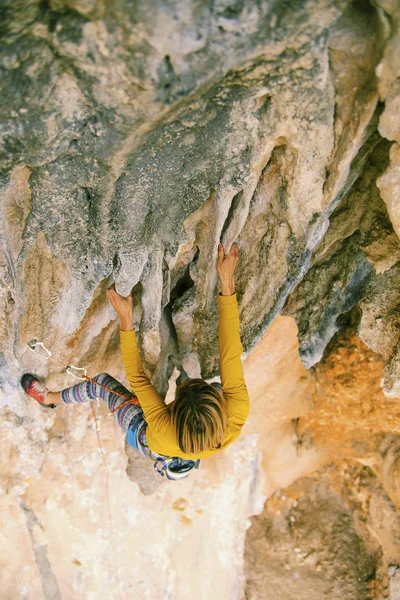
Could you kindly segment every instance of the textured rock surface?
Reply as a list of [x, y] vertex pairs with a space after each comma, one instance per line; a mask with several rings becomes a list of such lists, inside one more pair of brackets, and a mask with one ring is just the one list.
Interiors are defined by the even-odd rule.
[[[255, 518], [246, 541], [248, 579], [246, 593], [249, 599], [291, 598], [307, 597], [311, 600], [332, 599], [370, 599], [371, 584], [375, 583], [375, 567], [378, 550], [366, 546], [358, 527], [354, 522], [351, 508], [344, 501], [342, 490], [331, 489], [322, 473], [317, 480], [301, 479], [297, 484], [275, 494], [268, 500], [263, 515]], [[349, 476], [363, 476], [362, 471], [353, 469]], [[333, 488], [339, 483], [337, 474], [327, 473], [335, 476]]]
[[[392, 141], [397, 134], [396, 7], [375, 8], [365, 2], [313, 2], [295, 5], [223, 2], [205, 5], [189, 2], [123, 5], [116, 9], [105, 3], [28, 2], [23, 9], [16, 4], [4, 9], [6, 35], [3, 47], [2, 189], [3, 197], [2, 274], [3, 287], [2, 350], [5, 390], [4, 400], [22, 415], [25, 409], [16, 384], [22, 367], [29, 366], [25, 343], [33, 337], [42, 338], [58, 353], [99, 369], [97, 346], [115, 338], [111, 312], [101, 295], [112, 274], [119, 291], [126, 294], [135, 286], [140, 307], [136, 316], [147, 365], [165, 394], [173, 367], [206, 376], [216, 374], [216, 274], [210, 266], [220, 237], [227, 248], [239, 235], [243, 257], [238, 284], [245, 348], [255, 342], [308, 270], [320, 296], [317, 263], [322, 263], [321, 242], [327, 251], [326, 234], [345, 246], [336, 249], [332, 276], [318, 315], [301, 314], [302, 353], [307, 366], [316, 362], [334, 332], [337, 317], [365, 295], [374, 262], [362, 248], [367, 232], [347, 249], [349, 233], [335, 232], [335, 213], [347, 210], [346, 223], [356, 234], [360, 212], [370, 209], [365, 200], [380, 176], [380, 188], [396, 231], [396, 151], [393, 146], [388, 164], [389, 143], [379, 142], [378, 131]], [[389, 246], [375, 252], [400, 255], [388, 215], [381, 217]], [[355, 211], [354, 200], [359, 185], [364, 185], [360, 211]], [[333, 279], [348, 292], [338, 301]], [[91, 326], [88, 322], [88, 313], [97, 315]], [[317, 301], [308, 296], [303, 299], [312, 306]], [[301, 286], [294, 297], [303, 297]]]
[[[267, 493], [268, 499], [262, 514], [254, 518], [246, 539], [245, 556], [246, 598], [284, 598], [368, 599], [397, 598], [400, 553], [399, 482], [400, 402], [385, 398], [381, 386], [383, 360], [354, 335], [354, 323], [336, 335], [322, 361], [298, 381], [296, 397], [303, 401], [288, 403], [292, 410], [279, 413], [269, 410], [269, 425], [264, 425], [260, 442], [264, 457], [272, 457], [262, 465], [270, 483]], [[290, 466], [286, 464], [289, 455], [283, 437], [285, 417], [287, 430], [291, 431], [293, 448]], [[272, 324], [264, 343], [274, 342], [274, 336], [285, 331], [283, 321]], [[282, 356], [273, 366], [279, 377], [279, 362], [285, 363], [287, 379], [294, 375], [289, 366], [295, 363], [292, 356], [287, 362]], [[272, 393], [275, 400], [282, 392], [282, 382], [278, 378]], [[279, 430], [273, 438], [268, 433], [268, 428]], [[256, 354], [261, 348], [248, 357], [258, 363]], [[265, 404], [265, 397], [255, 408]], [[291, 339], [288, 330], [284, 338]], [[299, 477], [295, 484], [289, 483]]]
[[[258, 593], [252, 582], [260, 566], [244, 573], [243, 554], [247, 518], [261, 511], [264, 498], [325, 467], [329, 460], [362, 461], [375, 483], [364, 492], [373, 514], [367, 533], [350, 498], [324, 470], [320, 487], [307, 478], [294, 485], [312, 498], [303, 511], [307, 518], [314, 500], [325, 498], [339, 524], [343, 514], [350, 515], [350, 546], [365, 538], [367, 546], [344, 577], [344, 587], [332, 588], [335, 568], [314, 580], [321, 594], [371, 595], [371, 563], [378, 572], [376, 598], [396, 596], [400, 559], [397, 552], [398, 456], [400, 376], [399, 333], [400, 9], [396, 0], [260, 2], [253, 0], [98, 2], [91, 0], [31, 0], [2, 5], [0, 159], [0, 351], [2, 470], [2, 586], [6, 598], [121, 597], [178, 598], [240, 597]], [[26, 343], [39, 338], [66, 364], [87, 365], [91, 374], [106, 370], [122, 380], [118, 328], [104, 292], [113, 280], [119, 292], [134, 295], [134, 319], [147, 371], [162, 394], [170, 394], [180, 373], [209, 378], [218, 374], [216, 248], [221, 239], [227, 249], [237, 238], [241, 254], [237, 283], [244, 348], [252, 351], [246, 369], [253, 405], [244, 436], [223, 456], [212, 459], [187, 482], [155, 488], [132, 456], [127, 473], [134, 480], [139, 477], [145, 496], [128, 480], [121, 432], [100, 407], [106, 468], [99, 453], [90, 408], [63, 407], [50, 414], [27, 400], [17, 384], [23, 371], [36, 372], [55, 390], [73, 383], [60, 367], [31, 354]], [[321, 525], [329, 547], [321, 559], [334, 562], [336, 542]], [[283, 546], [289, 543], [282, 516], [271, 527], [284, 530]], [[331, 340], [350, 318], [351, 332]], [[299, 361], [293, 316], [297, 322], [302, 365]], [[183, 556], [190, 579], [180, 575]], [[379, 531], [380, 519], [394, 524]]]

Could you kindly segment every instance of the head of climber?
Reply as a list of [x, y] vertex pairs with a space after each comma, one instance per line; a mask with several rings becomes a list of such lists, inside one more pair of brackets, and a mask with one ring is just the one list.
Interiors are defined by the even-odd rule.
[[224, 397], [217, 388], [201, 379], [188, 379], [176, 388], [175, 401], [172, 406], [171, 415], [173, 424], [176, 430], [178, 444], [181, 450], [186, 454], [196, 455], [204, 451], [219, 448], [224, 438], [227, 420]]

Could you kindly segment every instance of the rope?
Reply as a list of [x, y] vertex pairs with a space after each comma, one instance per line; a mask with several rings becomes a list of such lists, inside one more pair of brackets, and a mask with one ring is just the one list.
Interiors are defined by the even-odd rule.
[[[33, 340], [28, 343], [29, 348], [35, 353], [46, 360], [52, 361], [64, 367], [66, 372], [77, 379], [89, 381], [94, 384], [124, 399], [124, 402], [107, 414], [108, 417], [124, 406], [130, 404], [139, 405], [139, 401], [136, 395], [133, 393], [133, 398], [129, 398], [110, 388], [97, 382], [93, 379], [87, 376], [86, 368], [75, 367], [74, 365], [68, 365], [54, 358], [51, 353], [41, 341]], [[73, 373], [72, 369], [84, 372], [81, 377], [80, 377]], [[41, 347], [46, 353], [46, 355], [42, 354], [36, 350], [37, 346]]]
[[100, 433], [100, 428], [98, 415], [94, 408], [93, 402], [90, 403], [95, 424], [95, 429], [99, 448], [101, 457], [105, 470], [106, 475], [105, 480], [106, 499], [108, 518], [108, 522], [110, 534], [110, 541], [112, 549], [112, 553], [113, 569], [116, 575], [118, 586], [118, 597], [121, 598], [120, 592], [121, 588], [121, 582], [118, 570], [118, 565], [116, 559], [116, 548], [114, 532], [113, 517], [110, 502], [110, 492], [109, 483], [110, 465], [107, 464], [105, 458], [105, 454], [102, 443]]
[[89, 381], [118, 396], [125, 399], [126, 400], [114, 409], [109, 412], [108, 415], [109, 416], [128, 404], [130, 404], [139, 405], [139, 401], [136, 395], [135, 394], [133, 398], [128, 398], [125, 396], [106, 386], [99, 383], [85, 375], [84, 374], [84, 378], [88, 381]]
[[[66, 372], [77, 379], [89, 381], [126, 400], [117, 407], [108, 413], [108, 417], [128, 403], [138, 405], [139, 401], [135, 394], [132, 398], [128, 398], [112, 389], [99, 383], [87, 376], [86, 368], [80, 368], [73, 365], [67, 365], [53, 357], [51, 352], [47, 349], [43, 343], [36, 340], [28, 341], [28, 347], [39, 356], [46, 360], [54, 362], [64, 367]], [[106, 473], [106, 499], [108, 518], [108, 522], [110, 534], [110, 541], [112, 548], [112, 553], [113, 569], [116, 574], [118, 589], [118, 597], [121, 598], [121, 581], [119, 576], [118, 567], [116, 560], [116, 546], [115, 542], [113, 521], [110, 500], [109, 480], [110, 466], [106, 464], [105, 455], [100, 434], [100, 422], [92, 400], [90, 403], [95, 425], [95, 430], [101, 457]], [[81, 378], [73, 373], [72, 369], [83, 371]], [[35, 347], [40, 346], [46, 354], [41, 354]]]

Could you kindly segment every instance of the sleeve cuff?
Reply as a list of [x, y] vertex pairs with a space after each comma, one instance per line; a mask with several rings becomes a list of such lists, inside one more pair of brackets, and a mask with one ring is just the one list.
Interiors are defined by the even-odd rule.
[[236, 291], [234, 294], [227, 296], [229, 295], [222, 295], [221, 291], [219, 294], [219, 301], [224, 304], [234, 303], [237, 302]]
[[129, 331], [123, 331], [121, 328], [119, 331], [119, 338], [121, 345], [121, 350], [124, 348], [132, 348], [136, 346], [137, 346], [137, 342], [135, 330]]
[[125, 341], [130, 342], [131, 340], [135, 340], [136, 342], [136, 335], [134, 330], [127, 331], [121, 330], [119, 332], [121, 341]]
[[219, 295], [218, 300], [219, 298], [219, 305], [220, 315], [224, 318], [229, 316], [230, 317], [234, 315], [238, 315], [239, 308], [236, 293], [229, 296], [225, 296]]

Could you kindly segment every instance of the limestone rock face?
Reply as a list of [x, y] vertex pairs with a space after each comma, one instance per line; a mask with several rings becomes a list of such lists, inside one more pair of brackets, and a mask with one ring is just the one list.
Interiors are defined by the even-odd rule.
[[[139, 588], [143, 597], [194, 598], [238, 598], [245, 593], [243, 557], [247, 519], [261, 510], [266, 497], [325, 466], [339, 438], [344, 443], [343, 460], [367, 461], [379, 488], [365, 492], [376, 500], [373, 530], [386, 502], [398, 503], [396, 398], [400, 396], [399, 305], [400, 223], [400, 7], [395, 0], [260, 2], [253, 0], [146, 0], [112, 2], [88, 0], [26, 0], [1, 7], [0, 232], [0, 371], [3, 517], [14, 522], [19, 545], [25, 548], [2, 584], [8, 598], [79, 598], [99, 593], [127, 597]], [[195, 477], [174, 487], [161, 483], [132, 455], [127, 470], [121, 432], [99, 407], [100, 439], [89, 407], [62, 407], [51, 413], [28, 401], [18, 382], [27, 370], [45, 379], [50, 390], [74, 384], [62, 366], [33, 354], [26, 343], [40, 339], [62, 363], [88, 367], [89, 375], [106, 371], [123, 381], [118, 326], [104, 291], [115, 281], [117, 291], [134, 298], [134, 321], [147, 373], [164, 397], [181, 374], [207, 378], [218, 376], [216, 254], [220, 240], [227, 251], [235, 239], [241, 247], [236, 286], [240, 309], [242, 341], [249, 358], [246, 372], [255, 402], [244, 435], [223, 457], [211, 458]], [[358, 556], [345, 586], [334, 593], [357, 598], [366, 593], [377, 546], [370, 546]], [[337, 500], [329, 480], [317, 491], [307, 479], [297, 487], [333, 507], [335, 527], [352, 511], [349, 500]], [[207, 551], [190, 559], [210, 574], [206, 586], [199, 573], [188, 582], [178, 578], [177, 566], [199, 538]], [[381, 572], [389, 573], [386, 588], [398, 589], [398, 556], [385, 537]], [[137, 541], [124, 533], [136, 529], [151, 549], [137, 560], [131, 580], [123, 578], [123, 568], [133, 569], [129, 556], [137, 552]], [[333, 344], [349, 319], [359, 338], [345, 336], [344, 355]], [[353, 371], [361, 360], [372, 367], [362, 379], [363, 396], [348, 392], [360, 384]], [[351, 548], [365, 534], [352, 516]], [[5, 527], [1, 544], [5, 556], [13, 533]], [[339, 408], [325, 405], [324, 380]], [[339, 374], [338, 388], [329, 379], [338, 375], [333, 361], [348, 361]], [[120, 568], [106, 561], [117, 545]], [[183, 543], [166, 559], [167, 548], [178, 540]], [[386, 400], [395, 415], [386, 421]], [[94, 561], [95, 579], [84, 556]], [[160, 576], [152, 575], [143, 583], [142, 569]], [[373, 370], [373, 394], [366, 384]], [[63, 556], [64, 563], [53, 564], [52, 556]], [[14, 577], [23, 571], [17, 590]], [[98, 450], [99, 439], [109, 463]]]
[[[318, 482], [308, 478], [301, 479], [284, 492], [279, 491], [268, 500], [263, 514], [255, 518], [246, 541], [248, 580], [246, 594], [249, 599], [291, 598], [306, 597], [315, 600], [322, 598], [354, 600], [370, 597], [370, 584], [374, 577], [375, 562], [377, 550], [366, 545], [359, 532], [359, 524], [354, 522], [348, 499], [337, 493], [329, 486], [333, 473], [329, 471], [320, 475]], [[361, 473], [364, 480], [368, 478], [367, 473]]]
[[[3, 86], [2, 153], [3, 240], [2, 247], [2, 356], [5, 402], [23, 415], [24, 401], [17, 384], [21, 370], [35, 365], [25, 346], [32, 337], [46, 341], [56, 353], [99, 369], [98, 346], [116, 337], [112, 311], [104, 300], [104, 289], [114, 278], [118, 292], [126, 294], [135, 287], [139, 306], [136, 317], [147, 367], [165, 394], [173, 368], [210, 377], [217, 372], [215, 331], [217, 283], [214, 265], [217, 243], [221, 238], [226, 249], [238, 238], [242, 253], [238, 287], [245, 348], [250, 348], [296, 289], [286, 310], [299, 320], [302, 357], [308, 367], [316, 362], [336, 329], [337, 318], [366, 295], [369, 280], [398, 257], [396, 192], [396, 149], [379, 137], [395, 140], [398, 134], [396, 32], [397, 8], [361, 3], [316, 1], [296, 6], [225, 2], [204, 6], [193, 2], [126, 3], [117, 10], [104, 3], [31, 1], [23, 9], [17, 4], [6, 9], [6, 33], [2, 51]], [[319, 281], [326, 260], [331, 261], [329, 281]], [[376, 232], [371, 210], [380, 211], [381, 235]], [[396, 385], [396, 367], [392, 367], [388, 392]], [[300, 310], [302, 302], [317, 308], [318, 314]], [[303, 287], [311, 280], [316, 299]], [[364, 199], [374, 195], [375, 209]]]

